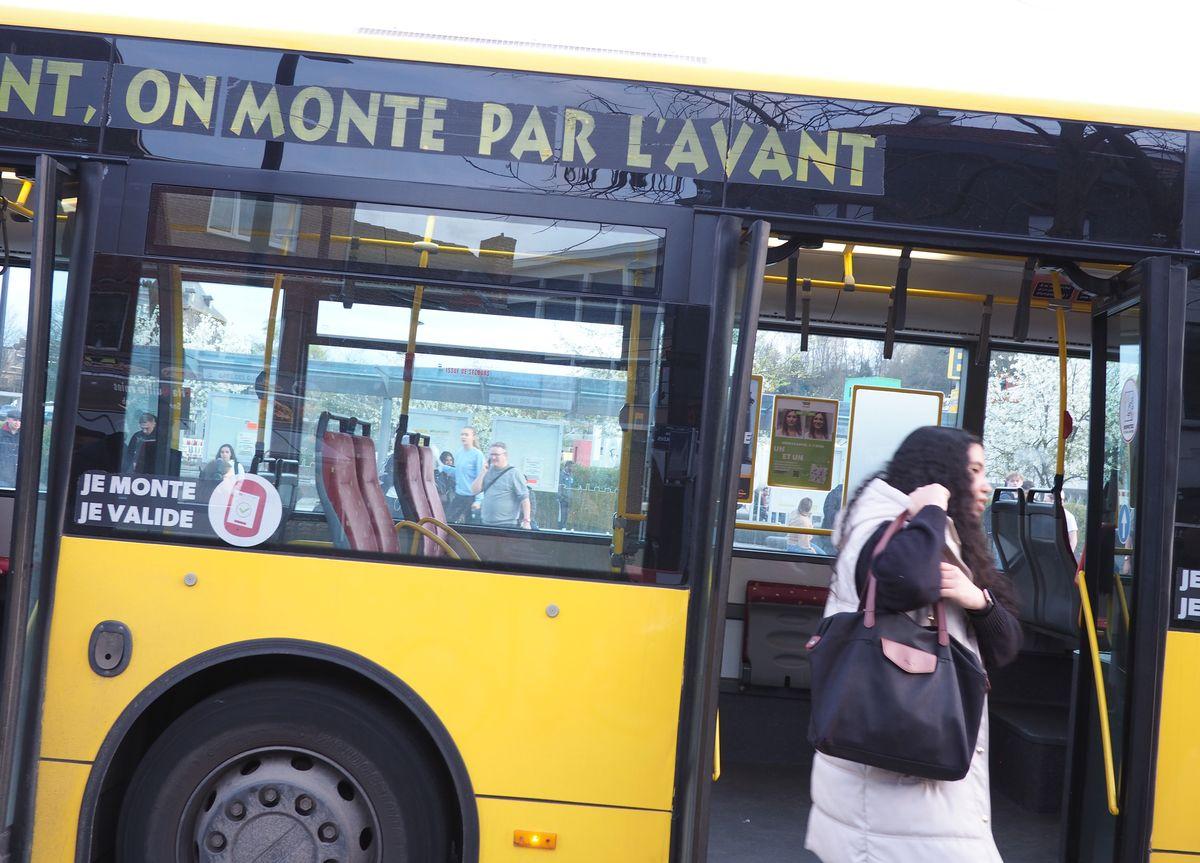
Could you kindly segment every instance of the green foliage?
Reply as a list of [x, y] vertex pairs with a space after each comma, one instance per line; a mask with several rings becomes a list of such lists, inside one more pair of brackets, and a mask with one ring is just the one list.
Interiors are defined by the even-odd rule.
[[[616, 503], [619, 478], [619, 469], [610, 467], [585, 467], [576, 465], [573, 470], [575, 486], [565, 491], [569, 506], [566, 529], [575, 531], [604, 534], [611, 534], [613, 517], [616, 511]], [[536, 515], [539, 525], [544, 528], [556, 528], [558, 524], [560, 498], [564, 492], [557, 493], [534, 491], [533, 495]]]

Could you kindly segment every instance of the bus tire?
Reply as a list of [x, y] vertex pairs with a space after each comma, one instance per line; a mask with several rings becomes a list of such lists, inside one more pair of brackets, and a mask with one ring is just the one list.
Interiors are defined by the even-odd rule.
[[128, 863], [182, 863], [186, 861], [333, 860], [345, 863], [425, 863], [449, 860], [451, 830], [441, 791], [444, 785], [429, 754], [399, 717], [375, 704], [329, 685], [294, 679], [245, 683], [214, 694], [180, 715], [152, 745], [136, 769], [125, 794], [118, 823], [116, 859]]

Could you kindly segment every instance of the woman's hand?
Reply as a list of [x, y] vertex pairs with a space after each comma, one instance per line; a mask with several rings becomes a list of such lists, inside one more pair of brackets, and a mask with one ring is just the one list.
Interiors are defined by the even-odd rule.
[[974, 584], [962, 569], [951, 563], [943, 561], [940, 565], [941, 579], [941, 587], [940, 592], [942, 600], [949, 600], [956, 603], [965, 609], [979, 611], [987, 607], [987, 599], [981, 588]]
[[932, 505], [947, 510], [950, 495], [949, 491], [945, 486], [938, 484], [930, 484], [918, 488], [909, 494], [909, 513], [914, 516], [926, 506]]

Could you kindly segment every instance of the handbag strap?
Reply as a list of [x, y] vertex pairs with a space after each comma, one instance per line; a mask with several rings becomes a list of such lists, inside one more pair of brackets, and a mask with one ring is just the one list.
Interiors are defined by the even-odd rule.
[[[908, 512], [901, 513], [890, 523], [872, 552], [865, 594], [860, 601], [860, 609], [864, 614], [863, 624], [867, 629], [875, 626], [876, 611], [877, 580], [874, 571], [874, 562], [897, 532], [904, 527], [908, 519]], [[949, 645], [949, 639], [943, 601], [939, 599], [934, 605], [935, 620], [937, 627], [939, 645], [944, 647]]]

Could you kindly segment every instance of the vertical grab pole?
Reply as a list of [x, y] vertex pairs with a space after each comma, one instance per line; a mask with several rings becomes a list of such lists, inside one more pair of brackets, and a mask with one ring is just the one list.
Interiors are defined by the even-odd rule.
[[[423, 299], [424, 285], [416, 285], [410, 315], [409, 329], [406, 347], [403, 380], [401, 411], [398, 425], [401, 434], [408, 432], [409, 411], [412, 385], [414, 376], [415, 349], [420, 315]], [[421, 250], [418, 264], [418, 268], [427, 268], [429, 259], [428, 243], [431, 245], [437, 217], [430, 214], [427, 218], [423, 242], [427, 246]]]
[[264, 352], [262, 378], [263, 382], [259, 408], [257, 436], [254, 455], [251, 467], [251, 472], [255, 471], [265, 454], [265, 431], [268, 405], [271, 395], [271, 369], [278, 311], [283, 276], [282, 272], [276, 272], [273, 281], [269, 318], [267, 323], [266, 342]]
[[631, 514], [628, 510], [629, 471], [631, 467], [631, 460], [634, 414], [634, 405], [636, 400], [637, 368], [640, 349], [641, 307], [633, 303], [630, 309], [630, 321], [626, 354], [626, 394], [624, 411], [625, 427], [622, 432], [621, 467], [619, 472], [615, 520], [613, 534], [611, 569], [616, 573], [620, 571], [625, 548], [625, 535], [632, 516], [640, 517], [641, 513]]
[[[263, 363], [263, 382], [260, 400], [255, 450], [251, 466], [251, 472], [255, 472], [265, 453], [265, 434], [268, 403], [271, 396], [271, 371], [279, 305], [283, 276], [282, 272], [276, 272], [273, 279], [271, 302], [267, 329]], [[291, 206], [286, 233], [283, 240], [282, 256], [288, 255], [293, 230], [298, 213], [298, 206]]]
[[181, 446], [184, 368], [184, 334], [182, 279], [182, 271], [180, 265], [171, 265], [170, 272], [172, 294], [171, 298], [173, 331], [172, 362], [165, 375], [170, 391], [170, 413], [167, 428], [168, 441], [166, 451], [161, 458], [166, 458], [167, 473], [170, 473], [171, 466], [169, 453], [174, 449]]
[[1052, 274], [1053, 295], [1055, 300], [1059, 366], [1059, 417], [1055, 483], [1056, 496], [1061, 491], [1064, 479], [1065, 463], [1065, 421], [1067, 410], [1067, 354], [1065, 312], [1063, 304], [1061, 277], [1058, 270], [1054, 270]]

